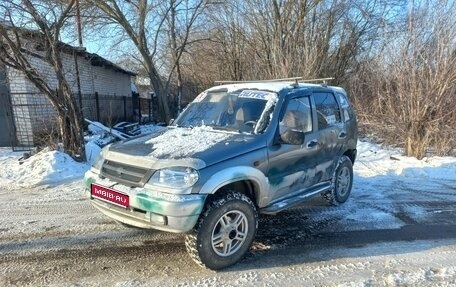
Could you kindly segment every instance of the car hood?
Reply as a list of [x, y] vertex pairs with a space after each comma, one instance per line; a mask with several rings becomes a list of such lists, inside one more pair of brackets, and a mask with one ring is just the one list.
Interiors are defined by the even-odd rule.
[[264, 142], [260, 140], [261, 136], [257, 135], [244, 134], [215, 130], [209, 127], [184, 128], [174, 127], [169, 127], [156, 132], [117, 143], [110, 146], [103, 152], [103, 156], [107, 159], [124, 162], [124, 164], [145, 166], [155, 169], [164, 168], [172, 166], [188, 166], [196, 169], [200, 169], [255, 150], [264, 147]]

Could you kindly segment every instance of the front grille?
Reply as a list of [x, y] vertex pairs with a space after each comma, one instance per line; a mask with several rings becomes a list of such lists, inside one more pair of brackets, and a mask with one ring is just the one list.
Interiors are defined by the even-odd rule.
[[101, 171], [102, 175], [112, 180], [117, 182], [126, 184], [130, 186], [143, 186], [148, 180], [155, 170], [140, 167], [132, 166], [117, 162], [106, 160], [103, 164]]

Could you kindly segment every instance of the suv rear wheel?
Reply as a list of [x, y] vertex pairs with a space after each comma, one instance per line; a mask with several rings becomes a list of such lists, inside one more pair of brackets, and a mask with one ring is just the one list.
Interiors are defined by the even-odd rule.
[[343, 155], [339, 160], [338, 165], [335, 171], [333, 178], [333, 187], [331, 191], [324, 194], [324, 196], [328, 201], [330, 203], [336, 205], [340, 203], [344, 203], [348, 198], [351, 192], [353, 180], [353, 168], [351, 160], [347, 156]]
[[203, 266], [215, 270], [227, 267], [239, 261], [249, 249], [254, 239], [257, 230], [258, 218], [256, 208], [252, 201], [246, 195], [230, 190], [227, 194], [209, 203], [205, 211], [200, 218], [193, 231], [186, 235], [185, 241], [187, 250], [194, 261]]

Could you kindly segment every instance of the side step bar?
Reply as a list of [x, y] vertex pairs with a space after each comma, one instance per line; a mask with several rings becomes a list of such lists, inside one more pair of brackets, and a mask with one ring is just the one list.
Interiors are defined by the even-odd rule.
[[297, 205], [320, 193], [330, 190], [331, 187], [330, 182], [314, 189], [304, 191], [295, 195], [273, 203], [270, 205], [263, 208], [259, 210], [260, 213], [265, 214], [275, 214], [279, 212], [289, 208], [292, 206]]

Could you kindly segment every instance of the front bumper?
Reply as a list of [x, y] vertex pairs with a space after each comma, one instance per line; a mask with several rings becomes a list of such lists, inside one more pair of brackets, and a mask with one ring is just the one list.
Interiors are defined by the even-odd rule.
[[[130, 188], [106, 179], [102, 179], [96, 174], [90, 170], [85, 174], [84, 183], [88, 197], [90, 197], [92, 205], [108, 216], [116, 220], [126, 224], [142, 228], [153, 229], [177, 233], [190, 231], [195, 225], [202, 211], [204, 204], [207, 195], [193, 194], [177, 195], [165, 194], [158, 191], [151, 191], [140, 188]], [[127, 208], [120, 207], [115, 205], [92, 197], [90, 193], [90, 187], [92, 183], [96, 183], [100, 185], [112, 188], [128, 195], [130, 199], [130, 206]]]

